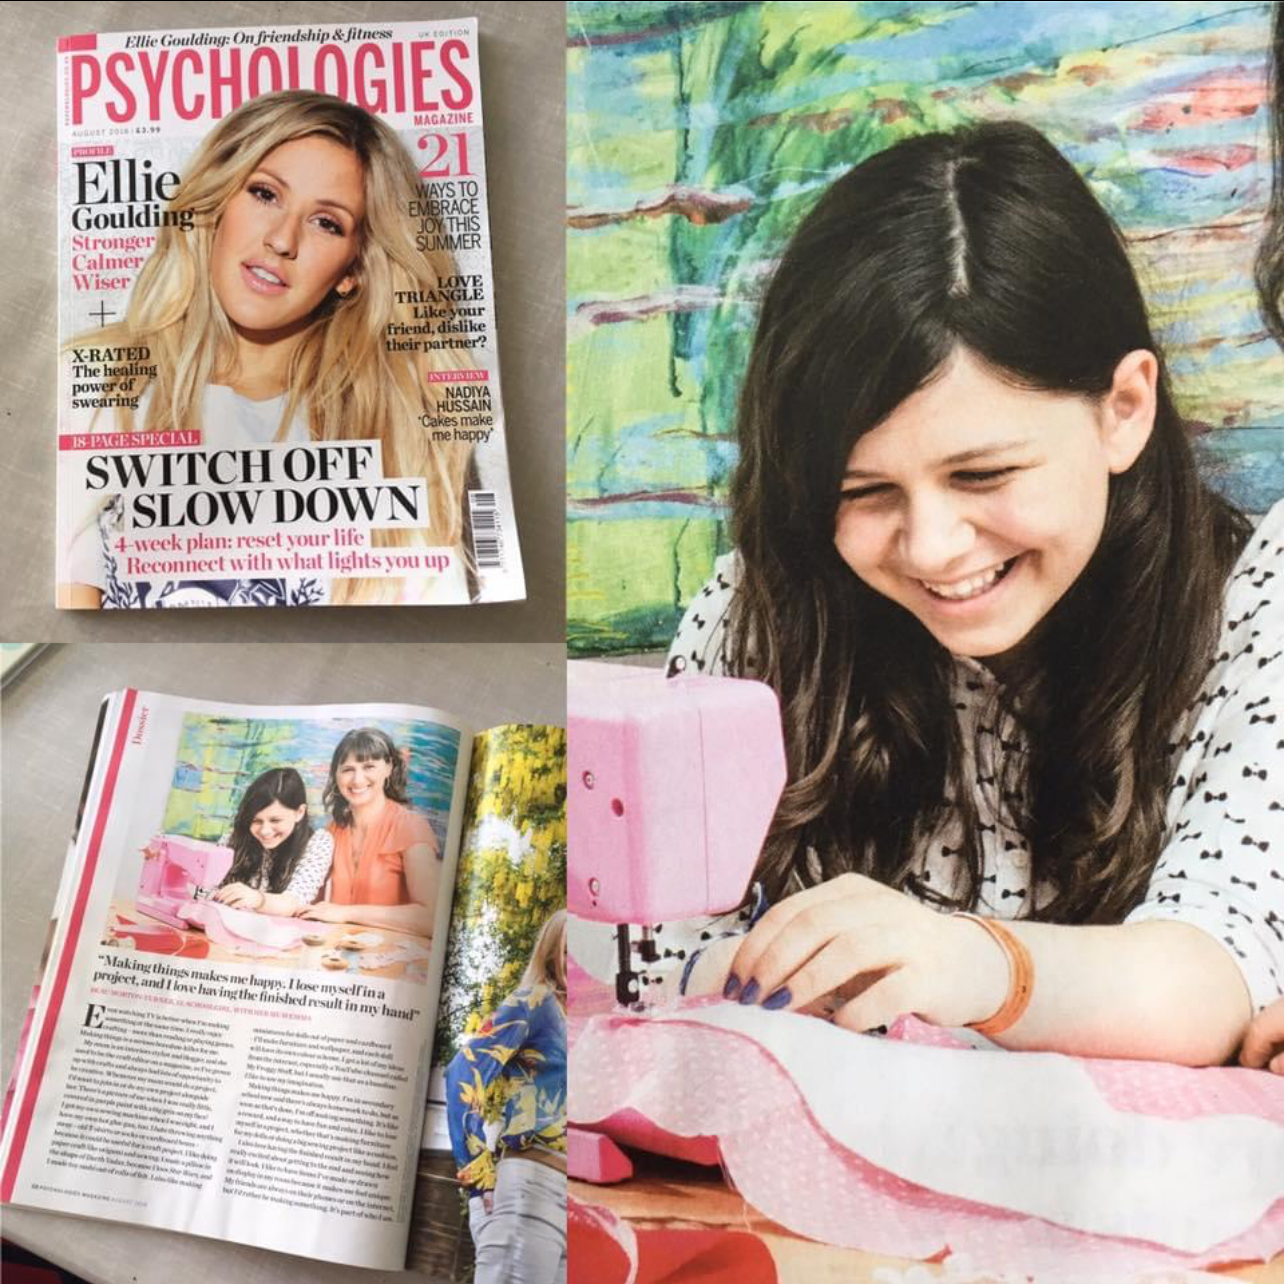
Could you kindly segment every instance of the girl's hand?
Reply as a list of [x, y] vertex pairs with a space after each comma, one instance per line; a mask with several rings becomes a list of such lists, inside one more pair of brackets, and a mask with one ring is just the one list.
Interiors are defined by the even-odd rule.
[[1009, 984], [1007, 954], [983, 928], [965, 918], [943, 915], [905, 894], [858, 874], [847, 874], [787, 898], [768, 911], [744, 940], [734, 958], [724, 993], [727, 997], [776, 1009], [816, 1011], [833, 1007], [833, 1019], [839, 1026], [862, 1031], [889, 1024], [899, 1015], [912, 1013], [941, 1026], [961, 1026], [989, 1019], [1006, 999]]
[[737, 935], [715, 940], [704, 948], [691, 971], [685, 990], [686, 996], [698, 996], [722, 993], [729, 973], [733, 968], [733, 960], [737, 951], [745, 940], [744, 936]]
[[147, 845], [142, 850], [142, 854], [145, 860], [157, 859], [163, 855], [163, 840], [162, 836], [158, 835], [150, 839]]
[[1249, 1027], [1239, 1054], [1240, 1065], [1250, 1068], [1266, 1068], [1275, 1074], [1284, 1075], [1284, 997], [1270, 1005], [1257, 1015]]
[[253, 910], [261, 908], [265, 900], [265, 894], [242, 883], [233, 883], [219, 888], [212, 894], [211, 899], [235, 908]]
[[350, 907], [343, 905], [338, 905], [328, 901], [319, 901], [313, 904], [302, 907], [298, 912], [299, 917], [335, 924], [347, 923]]

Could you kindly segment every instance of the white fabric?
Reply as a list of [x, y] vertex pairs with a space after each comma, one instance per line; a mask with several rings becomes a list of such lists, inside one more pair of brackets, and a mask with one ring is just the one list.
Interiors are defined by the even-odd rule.
[[[1257, 1010], [1284, 993], [1284, 717], [1284, 506], [1281, 502], [1263, 518], [1227, 582], [1218, 655], [1174, 745], [1167, 815], [1170, 839], [1159, 857], [1145, 899], [1127, 920], [1172, 919], [1199, 926], [1229, 951], [1240, 969]], [[972, 754], [984, 863], [980, 912], [999, 918], [1020, 918], [1028, 913], [1030, 853], [1024, 837], [1005, 824], [995, 796], [999, 753], [1026, 752], [1016, 725], [983, 726], [982, 712], [992, 703], [995, 679], [977, 662], [960, 658], [956, 665], [954, 696], [964, 744]], [[690, 604], [670, 651], [670, 665], [708, 673], [726, 672], [726, 628], [737, 576], [737, 558], [719, 558], [714, 577]], [[950, 889], [954, 875], [949, 849], [960, 846], [957, 826], [950, 821], [922, 848], [917, 870], [933, 886]]]
[[784, 1067], [818, 1125], [835, 1141], [880, 1168], [932, 1190], [1023, 1213], [1090, 1233], [1135, 1238], [1189, 1252], [1201, 1252], [1255, 1224], [1284, 1193], [1284, 1122], [1230, 1113], [1178, 1118], [1130, 1112], [1110, 1105], [1081, 1060], [1053, 1054], [927, 1047], [897, 1040], [863, 1037], [811, 1017], [721, 1003], [682, 1010], [681, 1019], [733, 1031], [751, 1039]]

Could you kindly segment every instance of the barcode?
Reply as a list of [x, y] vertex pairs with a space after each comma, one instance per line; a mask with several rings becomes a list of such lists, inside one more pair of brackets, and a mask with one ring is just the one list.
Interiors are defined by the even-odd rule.
[[503, 569], [503, 541], [495, 493], [490, 491], [468, 491], [474, 559], [479, 570]]

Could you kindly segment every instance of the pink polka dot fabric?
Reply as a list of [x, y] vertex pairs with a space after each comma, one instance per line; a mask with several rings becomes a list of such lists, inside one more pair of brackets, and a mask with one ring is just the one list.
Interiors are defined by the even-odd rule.
[[[634, 1110], [658, 1127], [684, 1137], [715, 1136], [729, 1180], [756, 1209], [797, 1234], [829, 1244], [921, 1260], [942, 1254], [966, 1259], [980, 1272], [1029, 1274], [1070, 1284], [1265, 1260], [1284, 1249], [1284, 1198], [1255, 1224], [1203, 1254], [1184, 1254], [1159, 1245], [1083, 1233], [1023, 1214], [946, 1195], [906, 1181], [839, 1145], [824, 1131], [781, 1064], [743, 1034], [689, 1022], [678, 1013], [661, 1019], [601, 1015], [573, 1021], [570, 1097], [572, 1123], [592, 1124], [623, 1110]], [[1118, 1109], [1177, 1116], [1224, 1111], [1280, 1118], [1279, 1086], [1262, 1073], [1228, 1069], [1193, 1071], [1147, 1063], [1099, 1062], [1090, 1068], [1104, 1096]], [[901, 1022], [892, 1035], [920, 1042], [959, 1044], [952, 1036], [917, 1022]]]

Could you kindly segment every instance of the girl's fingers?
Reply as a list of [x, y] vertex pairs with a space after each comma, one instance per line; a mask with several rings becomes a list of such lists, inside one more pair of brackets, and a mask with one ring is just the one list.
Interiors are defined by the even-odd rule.
[[881, 980], [870, 986], [859, 995], [838, 1009], [833, 1016], [834, 1024], [853, 1031], [862, 1032], [889, 1026], [900, 1016], [914, 1011], [915, 1006], [913, 978], [907, 969], [901, 968], [890, 972]]
[[[747, 935], [736, 954], [728, 983], [729, 997], [739, 997], [755, 981], [758, 1000], [775, 991], [783, 979], [804, 963], [843, 928], [843, 905], [856, 914], [866, 898], [862, 894], [868, 881], [856, 875], [845, 875], [791, 896], [769, 910]], [[743, 1000], [752, 1003], [755, 997]]]
[[1252, 1022], [1247, 1030], [1239, 1056], [1240, 1064], [1249, 1068], [1263, 1068], [1271, 1061], [1271, 1069], [1277, 1072], [1273, 1059], [1284, 1053], [1284, 999], [1280, 999], [1263, 1010]]
[[[774, 932], [765, 944], [747, 940], [732, 965], [732, 973], [744, 984], [738, 1001], [746, 1004], [759, 1002], [776, 993], [782, 985], [810, 960], [843, 934], [851, 923], [845, 902], [840, 901], [814, 905], [793, 916], [789, 922]], [[752, 952], [745, 948], [751, 944], [756, 948]]]
[[1284, 1034], [1276, 1033], [1273, 1038], [1267, 1031], [1257, 1035], [1251, 1027], [1239, 1054], [1240, 1065], [1249, 1068], [1269, 1068], [1276, 1073], [1284, 1072]]
[[846, 933], [837, 937], [816, 953], [801, 967], [786, 977], [773, 989], [765, 989], [759, 1000], [764, 1007], [799, 1010], [809, 1007], [824, 996], [834, 994], [836, 1008], [854, 997], [854, 993], [868, 987], [897, 964], [888, 959], [886, 935], [876, 928], [862, 933]]

